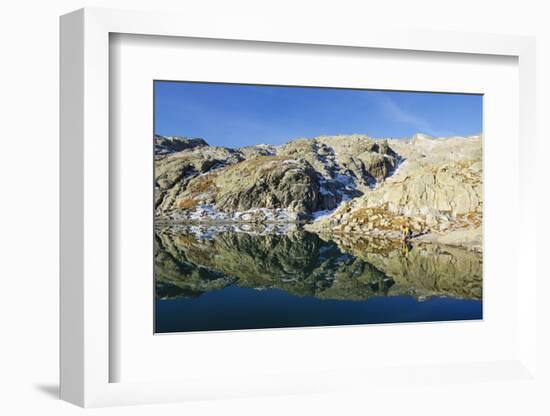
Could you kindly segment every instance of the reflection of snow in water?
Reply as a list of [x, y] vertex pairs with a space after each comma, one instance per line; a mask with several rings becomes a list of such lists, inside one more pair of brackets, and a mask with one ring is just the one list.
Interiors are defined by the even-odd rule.
[[228, 232], [244, 233], [251, 235], [283, 235], [296, 230], [297, 228], [296, 223], [286, 223], [282, 224], [272, 223], [268, 224], [234, 223], [226, 223], [224, 224], [172, 224], [168, 227], [172, 232], [193, 234], [196, 239], [201, 241], [214, 239], [218, 234]]

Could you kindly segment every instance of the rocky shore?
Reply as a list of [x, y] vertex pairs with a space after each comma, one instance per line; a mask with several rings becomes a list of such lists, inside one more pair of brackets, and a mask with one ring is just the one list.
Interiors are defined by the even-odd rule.
[[203, 139], [155, 136], [155, 218], [158, 223], [177, 223], [201, 225], [216, 224], [250, 224], [250, 228], [267, 224], [294, 223], [321, 235], [350, 235], [380, 237], [396, 240], [400, 239], [402, 225], [407, 225], [412, 231], [414, 240], [462, 247], [475, 251], [482, 251], [482, 212], [483, 208], [482, 159], [482, 136], [439, 138], [417, 135], [407, 139], [375, 139], [362, 135], [347, 136], [326, 136], [309, 139], [297, 139], [280, 146], [261, 145], [234, 149], [210, 146]]

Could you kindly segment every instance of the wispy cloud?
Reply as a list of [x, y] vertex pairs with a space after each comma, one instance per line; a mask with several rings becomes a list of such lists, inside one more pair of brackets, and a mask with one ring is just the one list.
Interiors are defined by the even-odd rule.
[[435, 128], [428, 120], [402, 108], [393, 100], [387, 96], [381, 95], [376, 98], [384, 115], [389, 119], [396, 122], [409, 125], [416, 129], [416, 132], [428, 134], [434, 136], [442, 136], [449, 135], [449, 132], [440, 131]]

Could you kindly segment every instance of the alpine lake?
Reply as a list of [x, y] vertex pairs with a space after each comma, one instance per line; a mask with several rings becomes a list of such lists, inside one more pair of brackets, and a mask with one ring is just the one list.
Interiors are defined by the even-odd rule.
[[265, 225], [260, 227], [244, 224], [200, 225], [180, 224], [156, 225], [155, 236], [155, 333], [349, 325], [468, 320], [482, 320], [482, 254], [457, 247], [374, 238], [361, 235], [333, 234], [326, 236], [305, 231], [298, 225]]

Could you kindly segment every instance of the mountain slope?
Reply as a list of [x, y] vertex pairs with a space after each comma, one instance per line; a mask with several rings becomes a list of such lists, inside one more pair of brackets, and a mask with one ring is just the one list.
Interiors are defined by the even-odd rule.
[[399, 239], [402, 225], [409, 226], [416, 238], [481, 250], [482, 198], [482, 136], [435, 139], [424, 135], [416, 135], [409, 139], [375, 139], [361, 135], [347, 136], [323, 136], [310, 139], [297, 139], [280, 146], [262, 145], [233, 149], [208, 145], [201, 139], [181, 139], [155, 137], [155, 145], [162, 146], [161, 152], [156, 155], [155, 171], [156, 179], [155, 197], [157, 221], [201, 222], [246, 222], [253, 223], [307, 221], [306, 229], [323, 234], [356, 233]]
[[365, 232], [399, 237], [401, 226], [408, 225], [415, 234], [430, 235], [430, 237], [421, 236], [421, 238], [443, 241], [448, 244], [466, 245], [473, 249], [481, 249], [481, 231], [483, 196], [482, 191], [482, 138], [478, 136], [463, 138], [436, 139], [418, 135], [408, 140], [390, 140], [389, 145], [404, 159], [399, 169], [379, 187], [343, 205], [330, 216], [307, 227], [311, 230], [337, 232]]
[[[334, 209], [343, 201], [359, 196], [387, 178], [396, 168], [400, 159], [384, 140], [376, 140], [363, 136], [337, 136], [312, 139], [297, 139], [278, 147], [263, 145], [234, 149], [209, 146], [197, 146], [158, 157], [155, 164], [156, 186], [156, 218], [187, 221], [212, 220], [235, 220], [238, 212], [254, 210], [285, 210], [284, 220], [302, 220], [314, 217], [316, 212]], [[270, 220], [273, 216], [267, 216], [264, 220]], [[254, 221], [262, 220], [256, 216]]]

